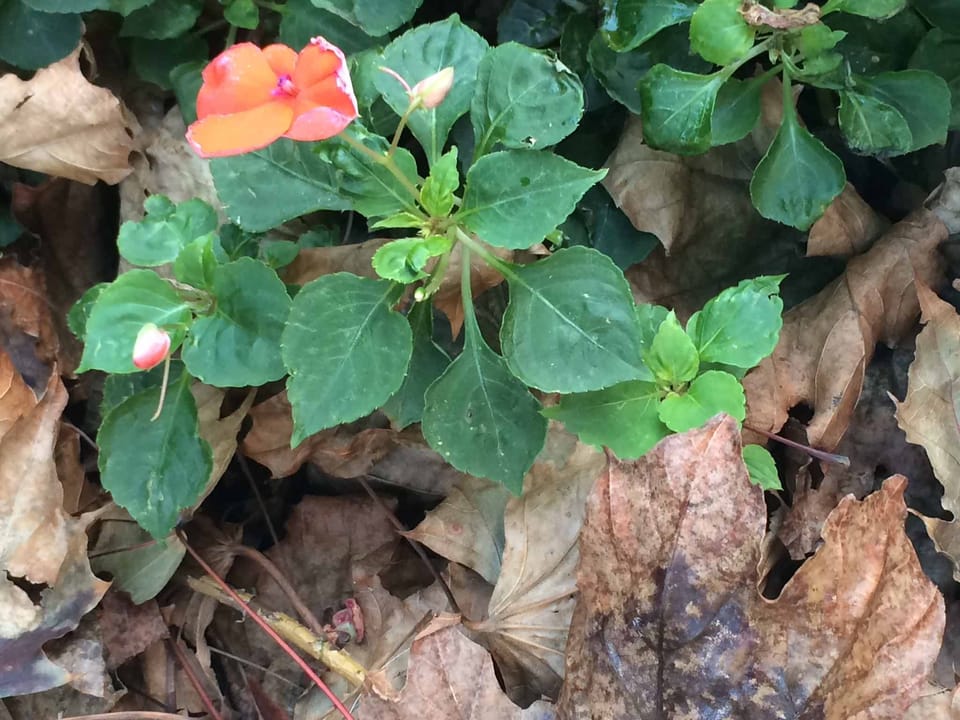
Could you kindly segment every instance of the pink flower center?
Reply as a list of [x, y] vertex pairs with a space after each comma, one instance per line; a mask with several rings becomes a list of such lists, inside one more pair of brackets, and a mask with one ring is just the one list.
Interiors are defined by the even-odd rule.
[[298, 90], [290, 75], [286, 74], [279, 76], [276, 87], [273, 89], [272, 94], [274, 97], [285, 96], [294, 97], [298, 94]]

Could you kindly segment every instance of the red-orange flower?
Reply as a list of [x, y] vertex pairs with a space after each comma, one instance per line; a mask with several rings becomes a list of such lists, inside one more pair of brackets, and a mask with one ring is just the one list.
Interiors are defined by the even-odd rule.
[[203, 83], [197, 98], [197, 120], [187, 130], [187, 141], [201, 157], [220, 157], [241, 154], [265, 147], [280, 137], [306, 141], [322, 140], [337, 135], [359, 114], [343, 51], [317, 36], [298, 54], [288, 46], [276, 44], [261, 48], [251, 43], [239, 43], [229, 48], [212, 60], [202, 73]]

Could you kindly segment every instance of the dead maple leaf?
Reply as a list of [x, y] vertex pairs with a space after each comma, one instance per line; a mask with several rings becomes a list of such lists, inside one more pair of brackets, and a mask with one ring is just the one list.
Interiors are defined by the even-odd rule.
[[24, 381], [7, 352], [0, 345], [0, 440], [21, 417], [31, 411], [37, 403], [37, 399], [32, 391]]
[[504, 521], [506, 542], [501, 570], [490, 600], [487, 616], [483, 621], [465, 624], [475, 638], [489, 649], [495, 658], [508, 695], [517, 702], [527, 703], [541, 696], [557, 697], [563, 676], [563, 651], [576, 594], [575, 569], [579, 558], [578, 541], [587, 495], [607, 462], [603, 454], [560, 429], [557, 424], [551, 424], [546, 446], [526, 476], [523, 495], [508, 502]]
[[411, 649], [407, 682], [398, 701], [394, 703], [371, 695], [365, 696], [354, 715], [359, 720], [548, 720], [555, 717], [552, 706], [540, 700], [524, 710], [514, 705], [500, 688], [488, 653], [465, 637], [457, 627], [449, 627], [416, 641]]
[[832, 451], [843, 436], [859, 397], [866, 368], [879, 341], [893, 347], [912, 329], [920, 310], [914, 280], [930, 285], [936, 283], [941, 271], [936, 247], [947, 237], [947, 229], [935, 214], [922, 209], [892, 227], [869, 251], [850, 260], [844, 274], [815, 295], [786, 313], [777, 348], [743, 379], [748, 408], [745, 425], [776, 433], [784, 424], [791, 408], [803, 403], [813, 407], [813, 416], [806, 429], [810, 444]]
[[0, 160], [14, 166], [75, 180], [91, 185], [100, 180], [115, 185], [131, 172], [128, 158], [133, 146], [130, 129], [119, 101], [109, 90], [93, 85], [84, 77], [79, 65], [80, 46], [75, 51], [60, 61], [38, 71], [30, 80], [22, 81], [13, 72], [0, 77]]
[[485, 479], [465, 475], [459, 479], [443, 502], [426, 516], [413, 530], [406, 533], [407, 537], [426, 546], [443, 557], [471, 568], [491, 583], [495, 583], [500, 573], [504, 547], [504, 510], [510, 495], [503, 486]]
[[0, 259], [0, 344], [13, 360], [16, 367], [28, 385], [39, 392], [46, 384], [53, 364], [57, 363], [60, 346], [53, 311], [48, 299], [43, 273], [36, 269], [20, 265], [13, 256]]
[[907, 394], [904, 402], [898, 403], [896, 414], [899, 425], [906, 432], [907, 441], [923, 446], [937, 476], [945, 490], [942, 500], [943, 508], [952, 513], [955, 519], [951, 522], [930, 518], [925, 521], [935, 543], [953, 559], [955, 578], [960, 579], [960, 497], [960, 317], [951, 305], [938, 298], [926, 285], [918, 284], [917, 289], [925, 326], [917, 337], [915, 359], [909, 369]]
[[617, 720], [672, 717], [765, 718], [902, 718], [908, 706], [918, 698], [938, 652], [944, 625], [944, 599], [924, 574], [903, 528], [906, 512], [902, 496], [907, 479], [896, 475], [863, 502], [845, 498], [823, 527], [824, 545], [789, 581], [776, 601], [767, 601], [757, 593], [754, 583], [766, 514], [761, 490], [750, 483], [741, 455], [740, 427], [731, 417], [719, 416], [700, 429], [666, 438], [644, 457], [630, 463], [613, 460], [590, 496], [582, 534], [578, 584], [581, 594], [570, 630], [566, 679], [558, 710], [562, 718]]
[[811, 474], [807, 468], [802, 469], [798, 475], [792, 503], [777, 533], [792, 559], [801, 560], [814, 551], [820, 541], [823, 526], [827, 518], [838, 504], [843, 496], [838, 490], [839, 474], [832, 465], [824, 465], [824, 478], [819, 487], [815, 489], [811, 486]]
[[103, 597], [98, 612], [102, 629], [102, 636], [107, 655], [108, 668], [114, 669], [142, 652], [156, 641], [170, 636], [155, 599], [138, 605], [134, 604], [126, 593], [111, 590]]
[[932, 685], [927, 685], [918, 700], [911, 705], [904, 716], [904, 720], [960, 720], [960, 685], [951, 690]]
[[200, 437], [210, 445], [213, 457], [211, 473], [204, 488], [193, 507], [198, 507], [214, 488], [227, 469], [238, 447], [238, 434], [242, 424], [249, 412], [255, 397], [255, 391], [250, 391], [240, 405], [230, 415], [220, 418], [221, 406], [225, 397], [225, 391], [196, 381], [190, 388], [197, 406], [198, 425]]

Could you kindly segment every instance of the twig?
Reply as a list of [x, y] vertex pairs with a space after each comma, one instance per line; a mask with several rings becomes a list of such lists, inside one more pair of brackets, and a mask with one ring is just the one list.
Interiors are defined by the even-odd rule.
[[266, 526], [274, 545], [279, 545], [279, 540], [278, 535], [268, 512], [264, 501], [246, 459], [242, 453], [237, 452], [236, 457], [243, 473], [247, 479], [257, 503], [263, 515]]
[[190, 664], [189, 659], [177, 640], [167, 639], [167, 645], [172, 651], [176, 659], [180, 665], [208, 713], [213, 720], [224, 720], [217, 710], [202, 683], [195, 673], [193, 668]]
[[819, 459], [825, 462], [839, 464], [849, 468], [851, 460], [846, 456], [826, 452], [794, 441], [758, 428], [756, 428], [744, 423], [743, 427], [748, 430], [755, 432], [782, 444], [804, 452], [815, 458]]
[[213, 653], [224, 657], [234, 661], [241, 665], [246, 665], [254, 668], [270, 676], [297, 689], [302, 693], [305, 689], [297, 683], [276, 672], [245, 658], [236, 655], [208, 644], [208, 649]]
[[[213, 569], [192, 547], [188, 542], [185, 533], [179, 527], [176, 531], [188, 552], [220, 588], [235, 602], [242, 606], [249, 615], [271, 638], [306, 674], [328, 698], [345, 720], [355, 720], [350, 712], [346, 707], [312, 668], [307, 664], [264, 618], [254, 611], [226, 581], [217, 574]], [[356, 663], [350, 658], [351, 662]]]

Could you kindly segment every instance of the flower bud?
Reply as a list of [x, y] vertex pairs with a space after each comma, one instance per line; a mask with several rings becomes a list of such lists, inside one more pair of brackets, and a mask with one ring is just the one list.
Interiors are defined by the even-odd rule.
[[166, 357], [170, 350], [171, 340], [169, 334], [152, 323], [143, 325], [137, 336], [134, 347], [132, 358], [134, 366], [141, 370], [148, 370], [160, 364]]
[[454, 67], [448, 66], [414, 85], [410, 92], [411, 100], [415, 101], [419, 99], [421, 107], [428, 109], [434, 108], [441, 104], [452, 87], [454, 79]]

